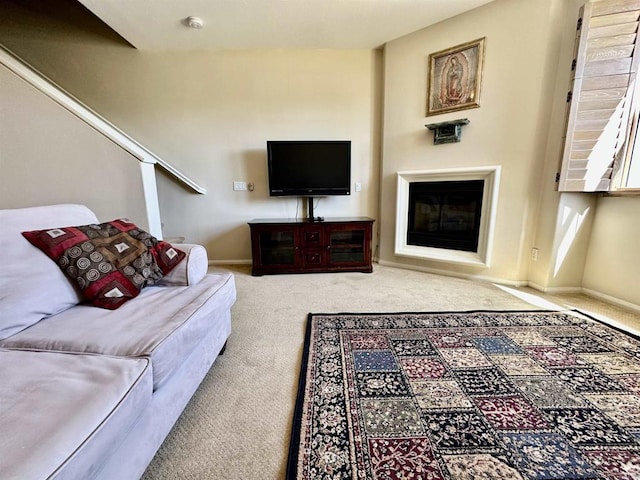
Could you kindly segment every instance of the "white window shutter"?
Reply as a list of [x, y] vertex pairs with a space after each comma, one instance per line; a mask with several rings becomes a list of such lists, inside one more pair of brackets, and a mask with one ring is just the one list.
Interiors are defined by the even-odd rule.
[[630, 106], [635, 85], [636, 73], [640, 56], [638, 50], [638, 26], [640, 15], [640, 0], [600, 0], [587, 2], [582, 8], [576, 36], [576, 49], [571, 88], [568, 96], [569, 108], [564, 149], [558, 187], [559, 191], [582, 192], [609, 191], [613, 170], [617, 161], [622, 159], [626, 145]]

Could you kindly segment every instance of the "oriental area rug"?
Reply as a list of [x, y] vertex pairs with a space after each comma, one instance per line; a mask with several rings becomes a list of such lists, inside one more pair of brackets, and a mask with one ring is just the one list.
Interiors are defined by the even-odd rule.
[[287, 470], [288, 480], [442, 479], [545, 480], [578, 479], [640, 480], [640, 340], [574, 311], [495, 312], [478, 311], [474, 312], [366, 314], [309, 314]]

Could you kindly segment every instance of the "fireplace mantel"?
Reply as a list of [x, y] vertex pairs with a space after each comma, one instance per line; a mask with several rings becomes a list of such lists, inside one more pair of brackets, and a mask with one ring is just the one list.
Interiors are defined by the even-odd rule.
[[[482, 166], [478, 167], [451, 169], [397, 172], [397, 181], [396, 230], [395, 254], [401, 256], [483, 268], [489, 268], [491, 261], [491, 257], [501, 166]], [[480, 225], [477, 251], [473, 252], [420, 246], [408, 244], [407, 239], [409, 207], [409, 188], [411, 183], [423, 182], [464, 181], [466, 180], [482, 180], [484, 184]]]

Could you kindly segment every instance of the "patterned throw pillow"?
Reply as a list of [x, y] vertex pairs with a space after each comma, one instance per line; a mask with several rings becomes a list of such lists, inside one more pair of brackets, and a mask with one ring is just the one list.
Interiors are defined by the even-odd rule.
[[75, 281], [86, 299], [94, 305], [108, 309], [116, 309], [127, 301], [137, 296], [145, 286], [154, 284], [173, 269], [185, 256], [184, 252], [174, 248], [168, 243], [157, 239], [126, 219], [118, 219], [105, 223], [22, 232], [25, 238], [55, 261], [68, 277]]

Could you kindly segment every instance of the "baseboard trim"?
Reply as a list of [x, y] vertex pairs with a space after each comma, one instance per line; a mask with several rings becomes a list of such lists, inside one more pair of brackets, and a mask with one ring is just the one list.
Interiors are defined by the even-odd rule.
[[252, 264], [252, 260], [240, 259], [236, 259], [238, 260], [209, 260], [208, 262], [209, 266], [222, 265], [250, 265]]
[[419, 266], [387, 261], [383, 260], [377, 261], [380, 265], [406, 269], [447, 276], [471, 280], [481, 281], [514, 287], [521, 287], [529, 285], [527, 281], [514, 280], [510, 280], [485, 276], [481, 275], [469, 274], [461, 272], [455, 272], [434, 268]]
[[582, 293], [589, 296], [603, 301], [635, 312], [640, 314], [640, 305], [635, 304], [600, 292], [582, 287]]
[[527, 282], [528, 286], [534, 289], [544, 293], [553, 294], [560, 294], [583, 293], [583, 288], [578, 286], [570, 287], [544, 287], [534, 282]]

